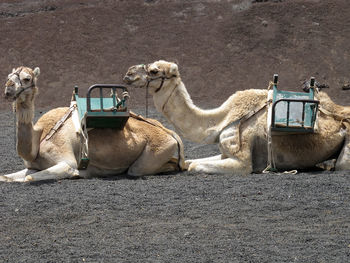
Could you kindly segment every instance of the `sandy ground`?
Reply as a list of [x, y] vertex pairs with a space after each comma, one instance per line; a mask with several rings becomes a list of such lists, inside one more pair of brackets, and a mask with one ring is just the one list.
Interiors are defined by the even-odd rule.
[[[192, 174], [183, 173], [143, 177], [137, 180], [122, 176], [104, 179], [50, 181], [38, 183], [0, 183], [0, 245], [0, 261], [5, 262], [347, 262], [350, 258], [350, 178], [348, 173], [335, 172], [287, 174], [254, 174], [247, 176]], [[2, 173], [22, 169], [23, 165], [14, 152], [13, 125], [8, 125], [14, 117], [9, 113], [0, 113], [2, 163], [0, 167]], [[204, 157], [218, 153], [216, 146], [198, 145], [185, 141], [186, 158]], [[157, 117], [164, 121], [162, 117], [151, 111], [151, 117]]]

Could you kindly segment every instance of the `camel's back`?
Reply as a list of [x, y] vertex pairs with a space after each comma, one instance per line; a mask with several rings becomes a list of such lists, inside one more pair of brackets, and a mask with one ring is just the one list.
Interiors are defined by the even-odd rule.
[[164, 127], [159, 121], [152, 119], [135, 116], [131, 116], [129, 119], [127, 124], [131, 131], [136, 132], [134, 133], [139, 134], [145, 138], [147, 138], [147, 140], [153, 144], [158, 144], [160, 145], [167, 142], [167, 141], [171, 140], [171, 135], [173, 132]]
[[268, 90], [264, 89], [265, 90], [255, 89], [247, 89], [249, 90], [238, 91], [229, 98], [221, 107], [226, 108], [229, 112], [229, 119], [236, 120], [240, 119], [253, 111], [258, 109], [267, 104], [267, 100]]
[[338, 105], [331, 100], [327, 93], [323, 92], [318, 92], [316, 95], [316, 99], [318, 99], [319, 100], [322, 107], [323, 108], [329, 112], [336, 115], [340, 116], [345, 119], [346, 119], [350, 118], [350, 107], [348, 106], [344, 106]]

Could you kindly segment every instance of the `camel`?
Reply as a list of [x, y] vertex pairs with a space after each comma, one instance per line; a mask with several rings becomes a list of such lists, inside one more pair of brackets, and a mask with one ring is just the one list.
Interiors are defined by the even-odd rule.
[[[162, 126], [159, 122], [132, 114], [123, 129], [93, 129], [88, 132], [88, 143], [90, 163], [86, 170], [78, 170], [78, 158], [81, 145], [81, 137], [76, 131], [72, 118], [76, 107], [70, 115], [68, 106], [52, 109], [45, 114], [33, 125], [34, 109], [34, 100], [38, 92], [37, 81], [40, 72], [39, 68], [18, 67], [9, 74], [5, 87], [5, 98], [13, 102], [16, 111], [17, 125], [17, 143], [16, 147], [18, 155], [23, 159], [26, 169], [10, 174], [0, 176], [0, 181], [13, 182], [23, 182], [45, 180], [57, 180], [67, 178], [84, 178], [125, 174], [132, 176], [140, 176], [181, 170], [184, 166], [183, 149], [182, 141], [178, 135]], [[53, 128], [60, 119], [64, 123], [55, 133]], [[66, 115], [66, 120], [61, 119]], [[51, 132], [51, 136], [46, 136]]]
[[[222, 105], [214, 109], [204, 110], [194, 105], [180, 76], [178, 65], [174, 63], [162, 60], [146, 65], [136, 65], [129, 68], [124, 78], [124, 82], [134, 87], [142, 88], [146, 87], [153, 96], [153, 100], [156, 108], [175, 128], [179, 135], [191, 141], [206, 144], [218, 143], [221, 154], [201, 159], [187, 160], [186, 165], [189, 171], [220, 174], [220, 173], [249, 174], [253, 172], [260, 173], [264, 171], [269, 161], [267, 148], [269, 130], [268, 125], [268, 89], [252, 89], [239, 91], [230, 96]], [[302, 170], [313, 169], [316, 165], [336, 156], [337, 160], [335, 170], [346, 170], [350, 169], [349, 127], [348, 122], [350, 115], [350, 107], [337, 106], [326, 93], [320, 91], [314, 96], [320, 101], [317, 132], [310, 134], [278, 135], [271, 135], [271, 158], [274, 162], [274, 167], [279, 170], [291, 170], [295, 169]]]

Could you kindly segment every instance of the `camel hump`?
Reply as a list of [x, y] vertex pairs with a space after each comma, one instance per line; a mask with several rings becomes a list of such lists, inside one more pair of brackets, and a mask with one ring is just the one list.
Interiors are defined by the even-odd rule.
[[41, 135], [40, 141], [44, 139], [50, 131], [56, 124], [66, 113], [69, 109], [68, 107], [60, 107], [51, 110], [44, 114], [37, 122], [35, 126], [38, 128], [43, 130], [42, 134]]

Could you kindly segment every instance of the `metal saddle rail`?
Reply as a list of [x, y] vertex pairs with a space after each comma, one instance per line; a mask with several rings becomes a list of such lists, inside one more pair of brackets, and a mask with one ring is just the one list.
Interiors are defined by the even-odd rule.
[[[86, 124], [86, 128], [110, 128], [123, 129], [129, 117], [129, 113], [127, 109], [127, 101], [128, 97], [127, 93], [127, 89], [125, 86], [116, 84], [96, 84], [89, 87], [86, 98], [80, 98], [78, 95], [78, 89], [79, 88], [75, 87], [74, 94], [74, 100], [76, 100], [78, 107], [79, 116], [82, 121]], [[111, 97], [104, 97], [103, 92], [106, 89], [111, 91]], [[117, 89], [123, 90], [123, 96], [120, 100], [117, 96]], [[92, 97], [92, 93], [95, 89], [99, 90], [99, 97]]]
[[[296, 129], [304, 128], [308, 129], [309, 128], [313, 128], [314, 124], [316, 120], [316, 114], [318, 110], [319, 102], [320, 101], [308, 99], [293, 99], [283, 98], [285, 99], [280, 99], [274, 102], [273, 101], [272, 110], [272, 124], [271, 128], [273, 129], [277, 127], [279, 128], [283, 127], [287, 128], [291, 127], [292, 128], [298, 128]], [[291, 126], [290, 123], [290, 104], [291, 102], [302, 103], [302, 119], [299, 126]], [[287, 102], [287, 106], [286, 123], [284, 127], [281, 123], [276, 123], [276, 118], [275, 114], [276, 110], [276, 106], [282, 102]], [[310, 103], [310, 108], [312, 108], [311, 118], [310, 122], [310, 126], [305, 126], [306, 110], [305, 112], [306, 103]]]
[[[116, 90], [120, 88], [123, 92], [127, 92], [127, 88], [125, 86], [114, 84], [96, 84], [89, 87], [87, 94], [87, 110], [88, 112], [97, 111], [96, 109], [94, 110], [91, 109], [91, 94], [94, 89], [99, 89], [99, 93], [100, 97], [99, 96], [100, 102], [100, 111], [117, 111], [119, 107], [125, 108], [126, 107], [126, 103], [127, 97], [123, 97], [118, 103], [117, 99]], [[112, 90], [111, 96], [113, 104], [113, 108], [107, 108], [109, 109], [104, 108], [104, 99], [107, 99], [103, 97], [103, 91], [104, 89], [108, 89]]]
[[311, 78], [310, 82], [310, 86], [307, 93], [299, 92], [277, 90], [278, 76], [275, 73], [273, 80], [273, 102], [271, 110], [271, 130], [276, 134], [295, 134], [310, 133], [314, 132], [314, 128], [319, 105], [319, 101], [314, 99], [315, 78]]

